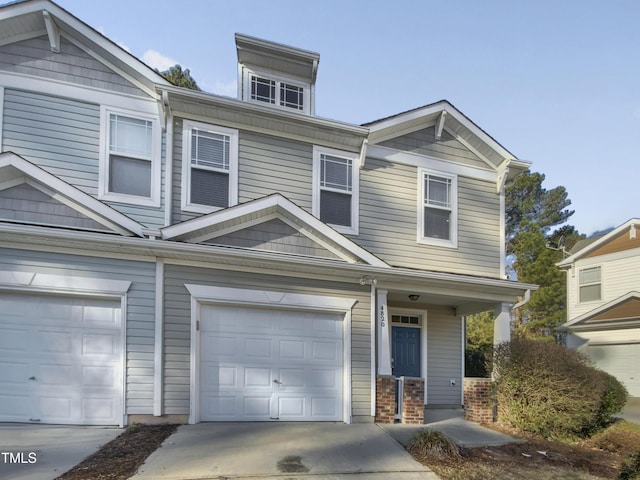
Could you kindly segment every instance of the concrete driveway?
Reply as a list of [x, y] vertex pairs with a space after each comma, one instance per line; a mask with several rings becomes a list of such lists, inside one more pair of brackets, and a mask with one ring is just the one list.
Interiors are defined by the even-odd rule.
[[52, 480], [81, 462], [85, 458], [122, 433], [123, 429], [117, 428], [84, 427], [80, 426], [59, 426], [24, 424], [0, 424], [0, 480]]
[[626, 420], [630, 421], [640, 425], [640, 397], [630, 397], [627, 402], [620, 416]]
[[203, 478], [234, 479], [250, 478], [256, 480], [264, 478], [293, 480], [303, 478], [340, 480], [344, 479], [399, 480], [434, 480], [438, 478], [431, 470], [417, 462], [386, 432], [375, 424], [309, 423], [268, 423], [204, 423], [180, 426], [175, 434], [168, 438], [161, 447], [150, 456], [133, 479], [199, 479]]

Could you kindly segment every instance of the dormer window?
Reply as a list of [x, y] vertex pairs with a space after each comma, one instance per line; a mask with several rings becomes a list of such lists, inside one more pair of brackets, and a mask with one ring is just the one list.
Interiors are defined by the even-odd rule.
[[297, 83], [293, 80], [277, 78], [267, 74], [257, 74], [253, 72], [247, 71], [246, 85], [245, 92], [249, 92], [249, 101], [265, 103], [286, 109], [290, 109], [296, 111], [305, 112], [309, 109], [306, 100], [305, 90], [308, 86]]

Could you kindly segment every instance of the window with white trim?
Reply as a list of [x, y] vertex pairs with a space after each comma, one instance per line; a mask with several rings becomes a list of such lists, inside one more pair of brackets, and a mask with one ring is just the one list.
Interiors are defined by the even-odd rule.
[[297, 111], [305, 113], [309, 113], [309, 100], [308, 95], [310, 88], [309, 84], [267, 73], [255, 72], [248, 70], [244, 70], [244, 99], [254, 102], [270, 104], [284, 109]]
[[216, 210], [228, 207], [237, 203], [238, 140], [238, 130], [185, 120], [183, 124], [182, 185], [182, 210], [203, 213], [209, 213]]
[[457, 176], [451, 174], [419, 169], [419, 185], [418, 240], [421, 243], [451, 247], [457, 247]]
[[102, 199], [144, 205], [160, 206], [160, 159], [161, 135], [158, 120], [153, 116], [103, 107], [101, 111], [101, 136], [99, 196]]
[[598, 267], [584, 268], [579, 271], [579, 301], [582, 302], [598, 301], [602, 299], [601, 272], [601, 266], [596, 266]]
[[341, 233], [358, 234], [359, 212], [359, 170], [356, 165], [357, 154], [320, 147], [314, 147], [313, 156], [314, 165], [313, 194], [313, 214], [324, 222], [330, 225]]

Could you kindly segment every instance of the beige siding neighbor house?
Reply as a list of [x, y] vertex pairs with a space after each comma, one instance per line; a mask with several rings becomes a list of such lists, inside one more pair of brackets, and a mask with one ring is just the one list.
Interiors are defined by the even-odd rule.
[[558, 265], [567, 272], [567, 293], [568, 321], [560, 329], [567, 332], [566, 342], [568, 347], [576, 349], [588, 355], [597, 367], [614, 375], [625, 385], [631, 396], [640, 397], [640, 373], [637, 368], [640, 357], [640, 219], [635, 218], [602, 236], [579, 242], [574, 248], [571, 255]]
[[462, 405], [464, 315], [495, 309], [497, 340], [509, 338], [509, 307], [534, 287], [504, 278], [504, 185], [528, 167], [445, 100], [359, 126], [316, 117], [314, 96], [319, 54], [237, 33], [238, 99], [177, 87], [101, 34], [49, 0], [27, 0], [0, 7], [0, 367], [0, 421], [118, 425], [157, 418], [194, 423], [204, 421], [374, 421], [379, 403], [376, 379], [411, 378], [427, 407]]

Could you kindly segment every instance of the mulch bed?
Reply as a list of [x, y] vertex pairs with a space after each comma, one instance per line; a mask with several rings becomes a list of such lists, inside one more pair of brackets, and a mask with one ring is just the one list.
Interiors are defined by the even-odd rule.
[[113, 440], [102, 447], [99, 451], [56, 479], [57, 480], [125, 480], [134, 475], [150, 454], [158, 448], [167, 437], [174, 433], [178, 426], [173, 424], [151, 425], [134, 424]]

